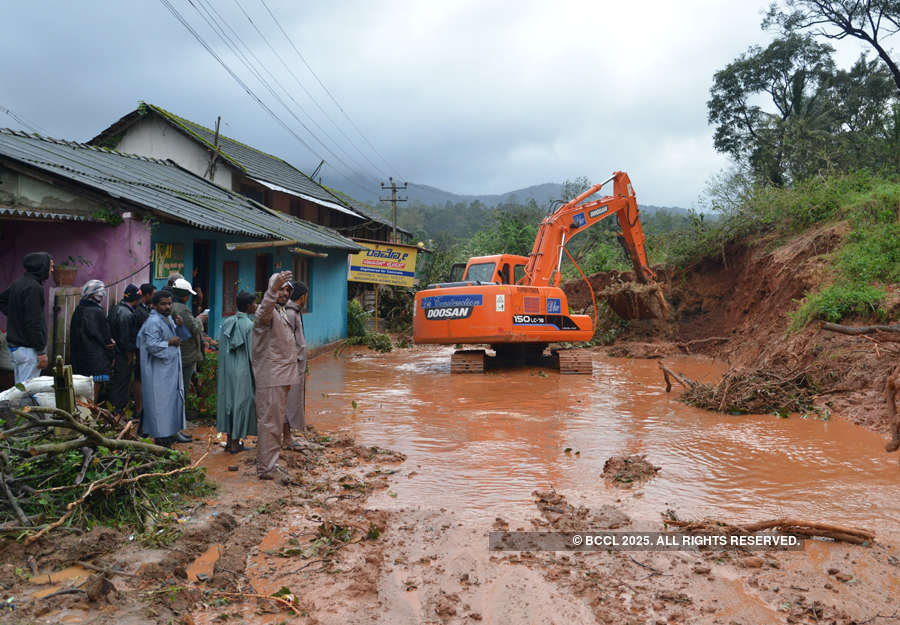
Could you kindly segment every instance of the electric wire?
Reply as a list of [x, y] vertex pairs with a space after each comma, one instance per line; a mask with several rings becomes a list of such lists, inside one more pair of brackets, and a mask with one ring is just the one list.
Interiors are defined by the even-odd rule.
[[35, 125], [29, 122], [21, 116], [8, 108], [0, 105], [0, 112], [4, 113], [21, 125], [35, 133], [46, 135], [47, 133]]
[[[252, 90], [249, 86], [221, 57], [169, 0], [159, 0], [163, 5], [220, 65], [228, 74], [247, 94], [253, 100], [287, 132], [310, 152], [322, 160], [321, 155], [301, 137], [270, 107]], [[347, 177], [341, 174], [351, 185], [363, 189]]]
[[[209, 9], [202, 5], [202, 0], [197, 0], [197, 4], [192, 0], [186, 0], [194, 9], [226, 46], [270, 94], [319, 145], [327, 152], [333, 156], [336, 160], [351, 173], [355, 170], [348, 165], [299, 118], [263, 76], [225, 31], [225, 25], [232, 31], [237, 39], [250, 53], [260, 66], [264, 66], [239, 36], [218, 13], [213, 7], [212, 11], [218, 16], [222, 23], [220, 24]], [[347, 176], [343, 176], [349, 183], [354, 185], [361, 190], [366, 192]], [[323, 158], [314, 152], [317, 157]]]
[[[279, 61], [284, 68], [318, 109], [351, 146], [363, 157], [367, 163], [384, 177], [389, 177], [389, 174], [382, 169], [366, 155], [346, 132], [340, 127], [299, 78], [272, 44], [240, 2], [239, 0], [233, 0], [237, 6], [272, 53]], [[325, 130], [316, 124], [319, 129], [328, 136]], [[311, 120], [313, 116], [309, 116]]]
[[[197, 0], [201, 3], [205, 1], [207, 14], [220, 26], [219, 37], [224, 37], [231, 43], [235, 52], [238, 47], [232, 39], [225, 34], [224, 28], [227, 28], [236, 40], [253, 59], [256, 63], [293, 103], [325, 137], [338, 150], [350, 161], [354, 168], [350, 167], [341, 161], [349, 169], [369, 178], [371, 182], [378, 183], [377, 179], [366, 172], [366, 168], [350, 156], [330, 134], [313, 118], [302, 104], [296, 100], [293, 95], [244, 41], [237, 32], [215, 8], [211, 0]], [[283, 101], [279, 97], [279, 101], [289, 114], [311, 134], [323, 148], [333, 154], [327, 144], [314, 135]], [[246, 56], [242, 54], [242, 61], [249, 70], [254, 70]], [[265, 82], [257, 70], [254, 74], [260, 82]]]
[[[382, 155], [362, 132], [333, 95], [324, 84], [309, 64], [267, 4], [265, 0], [260, 1], [276, 25], [302, 62], [331, 100], [366, 143], [373, 151], [388, 167], [388, 169], [396, 172], [400, 171], [395, 167]], [[407, 181], [406, 177], [398, 174], [397, 178], [403, 181]]]

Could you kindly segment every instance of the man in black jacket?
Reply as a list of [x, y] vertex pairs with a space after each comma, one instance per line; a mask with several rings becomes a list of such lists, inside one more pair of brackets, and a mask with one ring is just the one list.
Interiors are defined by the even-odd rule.
[[[134, 316], [136, 332], [139, 332], [144, 323], [150, 315], [152, 298], [155, 291], [156, 290], [152, 283], [145, 283], [140, 286], [141, 302], [135, 307]], [[133, 395], [135, 406], [135, 415], [140, 415], [142, 412], [143, 401], [142, 394], [141, 377], [140, 358], [139, 350], [137, 350], [133, 369], [134, 374]]]
[[48, 361], [46, 353], [47, 337], [43, 283], [48, 277], [53, 267], [53, 259], [48, 253], [42, 252], [28, 253], [22, 260], [26, 273], [0, 295], [0, 310], [7, 318], [7, 340], [15, 372], [15, 383], [22, 383], [40, 375], [40, 371], [48, 366]]
[[[88, 376], [108, 378], [111, 373], [111, 363], [112, 351], [115, 345], [111, 335], [106, 315], [101, 305], [106, 292], [103, 282], [96, 280], [89, 280], [82, 288], [82, 299], [74, 311], [70, 326], [71, 348], [71, 360], [73, 373]], [[95, 379], [95, 401], [97, 397], [101, 380]]]
[[141, 293], [136, 285], [130, 284], [125, 287], [123, 299], [111, 309], [107, 318], [111, 334], [115, 342], [115, 347], [113, 351], [113, 368], [109, 390], [109, 399], [117, 413], [122, 413], [128, 403], [133, 369], [137, 349], [136, 344], [136, 338], [139, 328], [136, 324], [136, 307], [141, 297]]

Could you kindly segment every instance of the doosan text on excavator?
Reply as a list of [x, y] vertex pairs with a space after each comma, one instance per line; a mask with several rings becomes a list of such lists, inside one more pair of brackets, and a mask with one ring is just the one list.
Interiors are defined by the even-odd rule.
[[[629, 254], [638, 280], [645, 283], [657, 278], [648, 265], [638, 208], [633, 188], [626, 172], [615, 172], [612, 176], [551, 212], [541, 223], [531, 253], [527, 256], [505, 254], [469, 258], [459, 280], [431, 285], [416, 293], [413, 313], [414, 341], [420, 344], [489, 345], [497, 355], [490, 361], [484, 349], [458, 349], [451, 359], [451, 372], [482, 372], [489, 362], [524, 361], [531, 365], [545, 362], [544, 352], [551, 343], [570, 343], [590, 341], [594, 334], [596, 318], [570, 313], [566, 295], [560, 287], [562, 258], [565, 253], [575, 263], [565, 246], [574, 235], [609, 217], [617, 215], [624, 245]], [[563, 373], [591, 374], [592, 370], [590, 352], [585, 349], [553, 349], [550, 361]], [[591, 200], [609, 181], [613, 183], [613, 194]]]

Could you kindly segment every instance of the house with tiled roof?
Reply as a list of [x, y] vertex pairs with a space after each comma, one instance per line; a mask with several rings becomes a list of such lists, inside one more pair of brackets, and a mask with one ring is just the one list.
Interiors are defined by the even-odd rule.
[[[127, 114], [89, 141], [93, 145], [112, 148], [125, 152], [172, 160], [191, 171], [224, 187], [245, 195], [271, 208], [317, 224], [336, 229], [347, 236], [388, 242], [391, 234], [390, 222], [346, 196], [326, 188], [286, 161], [197, 123], [179, 116], [157, 105], [141, 102], [137, 109]], [[411, 234], [401, 229], [398, 235], [407, 241]]]
[[[210, 309], [209, 334], [215, 336], [222, 319], [234, 313], [237, 290], [263, 291], [272, 272], [304, 265], [310, 292], [310, 307], [304, 319], [308, 345], [321, 345], [346, 337], [347, 295], [347, 254], [360, 250], [362, 246], [334, 230], [270, 208], [242, 194], [212, 182], [173, 161], [0, 129], [0, 292], [21, 275], [23, 255], [36, 251], [49, 252], [59, 265], [68, 259], [77, 273], [71, 285], [45, 283], [50, 338], [58, 353], [65, 354], [67, 319], [78, 300], [79, 286], [92, 279], [102, 279], [109, 287], [108, 305], [117, 302], [128, 283], [154, 282], [157, 288], [164, 286], [171, 271], [184, 274], [203, 295], [192, 303]], [[0, 331], [6, 321], [0, 314]]]

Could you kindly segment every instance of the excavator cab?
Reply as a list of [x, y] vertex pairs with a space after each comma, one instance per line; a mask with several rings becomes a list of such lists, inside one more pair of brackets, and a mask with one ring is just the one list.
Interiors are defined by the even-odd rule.
[[462, 282], [466, 267], [466, 263], [454, 263], [451, 267], [450, 275], [448, 282]]
[[525, 266], [528, 261], [528, 257], [523, 256], [503, 254], [501, 255], [470, 258], [466, 266], [466, 271], [462, 281], [503, 284], [517, 284], [525, 275]]

